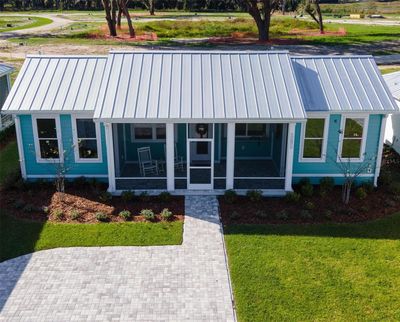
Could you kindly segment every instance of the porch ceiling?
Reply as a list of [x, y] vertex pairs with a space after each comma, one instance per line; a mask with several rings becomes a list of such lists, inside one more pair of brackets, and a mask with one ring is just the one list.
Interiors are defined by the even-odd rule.
[[139, 122], [173, 121], [220, 120], [244, 121], [299, 120], [305, 119], [305, 113], [288, 52], [249, 52], [185, 51], [181, 52], [165, 51], [147, 52], [111, 52], [107, 61], [105, 73], [108, 77], [103, 83], [100, 92], [104, 94], [95, 112], [95, 119], [114, 122], [134, 121]]

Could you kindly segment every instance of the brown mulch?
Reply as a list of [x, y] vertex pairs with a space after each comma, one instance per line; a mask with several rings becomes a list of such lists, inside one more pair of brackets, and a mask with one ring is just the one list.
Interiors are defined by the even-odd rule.
[[292, 35], [301, 36], [343, 36], [347, 34], [347, 32], [345, 28], [340, 28], [336, 31], [325, 31], [322, 33], [318, 30], [297, 29], [296, 29], [297, 28], [290, 30], [288, 33]]
[[[125, 201], [120, 197], [114, 197], [108, 202], [104, 202], [99, 199], [100, 194], [97, 191], [89, 189], [70, 189], [63, 193], [55, 192], [53, 186], [43, 187], [32, 185], [27, 189], [16, 189], [2, 190], [0, 196], [0, 201], [1, 207], [14, 217], [44, 222], [44, 221], [61, 222], [55, 218], [55, 212], [62, 211], [63, 215], [62, 222], [85, 223], [93, 223], [98, 222], [96, 218], [96, 213], [102, 212], [108, 215], [111, 222], [122, 222], [125, 220], [117, 215], [123, 210], [129, 210], [132, 215], [131, 221], [140, 222], [145, 221], [144, 217], [139, 215], [142, 209], [151, 209], [156, 215], [156, 222], [161, 220], [159, 214], [164, 208], [168, 208], [174, 215], [172, 221], [184, 221], [184, 197], [178, 196], [171, 196], [169, 201], [165, 202], [161, 201], [157, 196], [144, 196], [146, 197], [135, 196], [133, 200], [129, 201]], [[77, 211], [81, 214], [79, 220], [71, 220], [71, 214], [73, 211]]]
[[153, 32], [145, 32], [140, 34], [136, 34], [135, 38], [130, 36], [128, 28], [125, 26], [117, 29], [117, 36], [110, 36], [109, 31], [107, 25], [103, 25], [100, 29], [94, 32], [87, 35], [87, 38], [92, 39], [108, 40], [125, 42], [127, 41], [136, 42], [140, 42], [157, 41], [158, 39], [157, 34]]
[[[360, 200], [353, 196], [348, 206], [341, 203], [341, 187], [337, 187], [331, 192], [322, 198], [318, 192], [318, 188], [314, 186], [314, 196], [308, 198], [304, 197], [297, 203], [288, 201], [284, 198], [263, 198], [258, 202], [251, 202], [248, 197], [238, 196], [236, 201], [232, 204], [225, 202], [223, 195], [219, 198], [222, 221], [225, 224], [274, 224], [291, 223], [295, 224], [316, 223], [330, 222], [345, 223], [367, 221], [384, 217], [400, 211], [400, 199], [392, 193], [383, 189], [376, 190], [368, 194], [367, 198]], [[311, 202], [315, 207], [308, 211], [312, 214], [312, 218], [302, 218], [300, 214], [302, 210], [306, 209], [306, 202]], [[288, 219], [277, 219], [276, 214], [284, 210], [288, 214]], [[327, 216], [327, 211], [331, 212], [330, 216]], [[236, 215], [232, 215], [235, 211]]]

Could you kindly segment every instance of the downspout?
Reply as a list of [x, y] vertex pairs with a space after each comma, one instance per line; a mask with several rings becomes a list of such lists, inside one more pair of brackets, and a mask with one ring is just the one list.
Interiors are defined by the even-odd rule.
[[27, 177], [26, 173], [26, 169], [24, 157], [23, 143], [22, 139], [22, 135], [19, 116], [13, 115], [15, 124], [17, 143], [19, 158], [20, 167], [21, 171], [21, 176], [25, 181]]
[[383, 115], [381, 123], [380, 134], [378, 146], [378, 151], [377, 155], [375, 172], [374, 179], [374, 186], [377, 187], [378, 179], [380, 172], [382, 162], [382, 158], [384, 143], [384, 138], [386, 126], [387, 119], [388, 115]]

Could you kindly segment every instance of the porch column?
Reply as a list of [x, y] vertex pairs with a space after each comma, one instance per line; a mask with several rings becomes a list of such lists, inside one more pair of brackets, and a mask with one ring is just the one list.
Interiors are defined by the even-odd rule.
[[167, 185], [167, 190], [170, 191], [174, 191], [175, 189], [175, 182], [174, 173], [175, 169], [174, 146], [174, 123], [167, 123], [166, 126], [166, 163]]
[[289, 123], [288, 126], [287, 144], [286, 161], [285, 183], [285, 191], [288, 192], [293, 191], [292, 184], [293, 167], [294, 145], [295, 128], [296, 124], [294, 123]]
[[381, 122], [380, 135], [379, 139], [379, 143], [377, 155], [375, 171], [374, 180], [374, 186], [377, 187], [379, 175], [380, 175], [380, 171], [382, 162], [382, 158], [384, 143], [385, 132], [388, 115], [383, 115]]
[[20, 118], [17, 114], [17, 116], [14, 116], [14, 120], [16, 133], [17, 143], [19, 158], [20, 167], [21, 171], [21, 175], [24, 180], [27, 178], [26, 171], [24, 156], [21, 127], [20, 122]]
[[235, 146], [235, 123], [228, 123], [227, 126], [227, 142], [226, 163], [226, 189], [229, 190], [229, 189], [233, 189], [234, 185], [234, 178]]
[[108, 191], [111, 192], [115, 192], [116, 188], [115, 181], [115, 168], [114, 155], [114, 151], [112, 123], [104, 123], [105, 129], [106, 146], [107, 150], [107, 154], [108, 176], [109, 184]]

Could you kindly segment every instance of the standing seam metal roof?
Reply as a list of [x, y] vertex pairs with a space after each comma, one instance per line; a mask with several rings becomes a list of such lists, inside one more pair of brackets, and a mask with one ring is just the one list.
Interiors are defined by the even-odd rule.
[[0, 64], [0, 77], [1, 77], [8, 74], [12, 73], [14, 70], [15, 69], [11, 66], [4, 64]]
[[387, 84], [389, 89], [393, 96], [396, 100], [400, 101], [400, 71], [396, 72], [395, 72], [384, 75], [383, 76]]
[[20, 113], [29, 112], [72, 112], [93, 111], [96, 105], [96, 101], [98, 96], [105, 65], [107, 60], [107, 56], [28, 56], [24, 63], [20, 72], [3, 107], [3, 112], [8, 110]]
[[372, 56], [326, 56], [296, 57], [292, 56], [292, 59], [297, 81], [298, 81], [306, 111], [326, 111], [349, 112], [376, 112], [399, 111], [382, 77]]
[[305, 113], [289, 56], [287, 52], [221, 52], [209, 51], [205, 52], [148, 51], [144, 52], [111, 52], [108, 59], [104, 78], [100, 92], [104, 94], [95, 112], [95, 118], [115, 121], [125, 119], [147, 120], [172, 119], [241, 119], [246, 120], [255, 119], [304, 119]]

